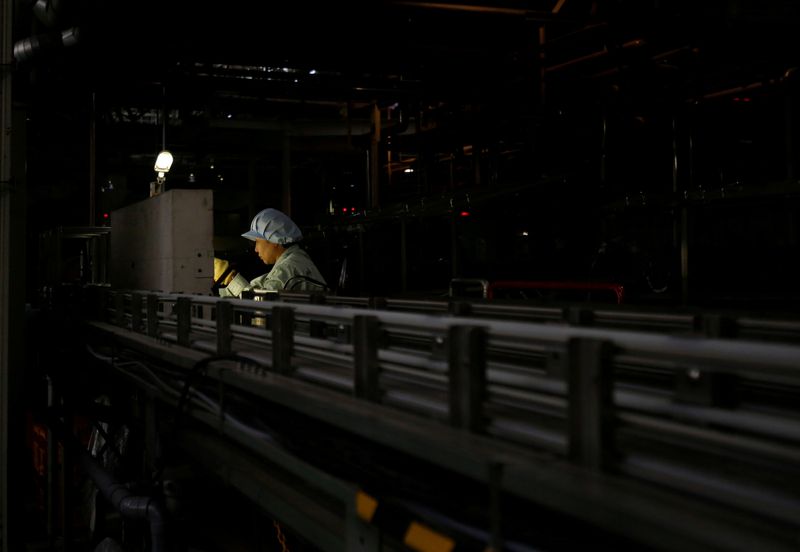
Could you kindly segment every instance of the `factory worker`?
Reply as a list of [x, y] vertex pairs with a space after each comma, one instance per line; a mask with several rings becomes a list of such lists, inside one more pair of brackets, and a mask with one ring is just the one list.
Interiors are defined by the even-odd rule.
[[[228, 274], [221, 282], [228, 285], [219, 288], [219, 295], [225, 297], [241, 297], [242, 291], [256, 289], [279, 291], [326, 291], [328, 287], [323, 277], [306, 251], [298, 245], [302, 238], [302, 233], [298, 226], [285, 214], [273, 208], [268, 208], [259, 212], [252, 220], [249, 231], [241, 235], [254, 242], [255, 250], [261, 260], [267, 265], [273, 265], [271, 271], [248, 282], [241, 274]], [[229, 267], [227, 261], [215, 258], [215, 281], [219, 281]]]

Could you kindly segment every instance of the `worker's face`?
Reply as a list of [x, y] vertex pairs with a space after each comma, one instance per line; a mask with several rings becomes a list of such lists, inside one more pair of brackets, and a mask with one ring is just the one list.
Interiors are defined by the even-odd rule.
[[255, 250], [261, 260], [266, 264], [274, 264], [280, 256], [284, 249], [281, 245], [275, 244], [263, 239], [256, 239], [255, 244]]

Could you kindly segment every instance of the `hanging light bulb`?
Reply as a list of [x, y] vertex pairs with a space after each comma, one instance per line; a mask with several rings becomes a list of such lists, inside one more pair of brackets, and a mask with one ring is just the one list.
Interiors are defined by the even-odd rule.
[[169, 172], [173, 162], [173, 157], [171, 153], [167, 150], [162, 150], [158, 155], [154, 166], [154, 170], [159, 173], [159, 177], [163, 178], [165, 172]]
[[166, 88], [162, 86], [162, 91], [164, 102], [162, 109], [161, 125], [162, 127], [162, 150], [157, 157], [154, 165], [154, 169], [157, 174], [157, 178], [155, 183], [151, 183], [151, 197], [160, 193], [164, 190], [165, 182], [165, 175], [170, 169], [173, 163], [173, 156], [166, 148], [166, 127], [167, 123], [166, 94]]

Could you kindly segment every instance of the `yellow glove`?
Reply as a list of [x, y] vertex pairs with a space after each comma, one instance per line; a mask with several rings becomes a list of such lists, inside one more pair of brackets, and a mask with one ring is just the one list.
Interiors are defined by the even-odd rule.
[[[224, 286], [227, 286], [236, 275], [236, 271], [230, 267], [230, 263], [226, 260], [221, 259], [214, 257], [214, 282]], [[220, 279], [224, 279], [221, 282]]]

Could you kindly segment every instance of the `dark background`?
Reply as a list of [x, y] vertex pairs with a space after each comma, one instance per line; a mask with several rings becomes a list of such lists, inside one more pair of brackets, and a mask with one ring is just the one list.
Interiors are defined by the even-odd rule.
[[[214, 189], [216, 254], [236, 261], [251, 278], [261, 269], [239, 235], [260, 208], [287, 206], [305, 232], [308, 249], [339, 293], [357, 295], [442, 295], [452, 279], [598, 281], [624, 284], [628, 303], [796, 310], [800, 297], [797, 109], [798, 4], [787, 1], [730, 0], [713, 2], [638, 0], [601, 1], [407, 2], [119, 2], [65, 0], [47, 3], [55, 12], [49, 27], [26, 0], [15, 3], [14, 42], [19, 47], [14, 72], [15, 145], [25, 160], [23, 178], [27, 200], [29, 301], [40, 287], [38, 235], [51, 227], [114, 225], [107, 213], [148, 196], [154, 158], [164, 142], [176, 157], [166, 187]], [[77, 29], [79, 39], [73, 46], [46, 39], [68, 29]], [[380, 111], [381, 140], [372, 148], [373, 108]]]

